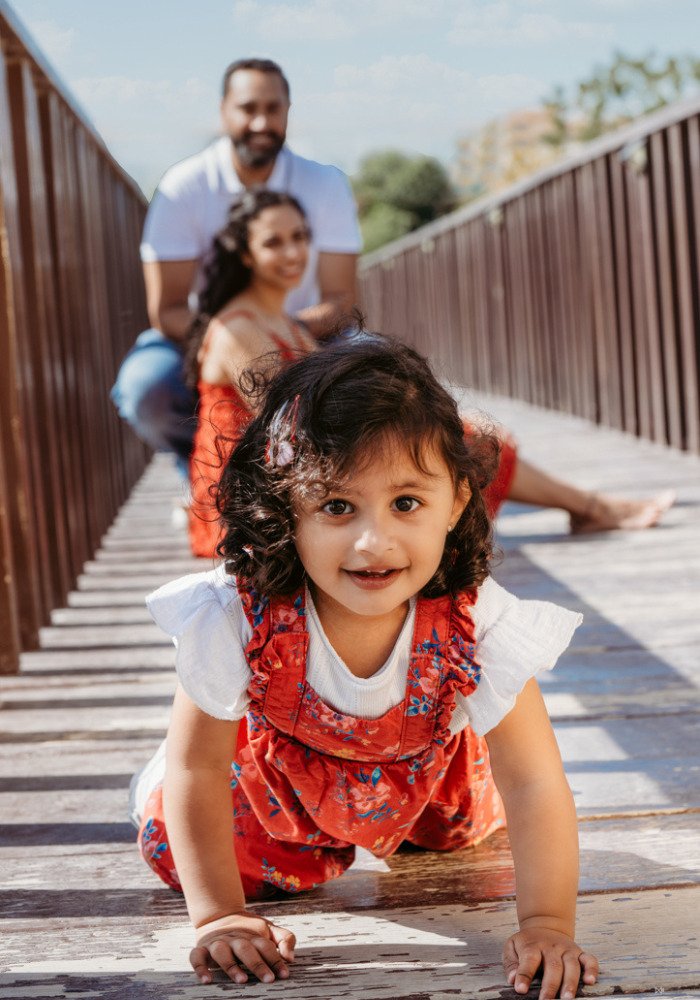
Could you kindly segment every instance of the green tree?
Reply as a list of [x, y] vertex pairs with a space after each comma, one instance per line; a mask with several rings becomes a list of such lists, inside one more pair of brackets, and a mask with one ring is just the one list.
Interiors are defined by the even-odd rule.
[[417, 220], [415, 215], [385, 202], [376, 202], [365, 213], [361, 218], [361, 227], [365, 252], [370, 252], [388, 243], [405, 235], [417, 227]]
[[543, 138], [554, 146], [562, 146], [569, 140], [588, 141], [681, 98], [700, 84], [700, 59], [689, 55], [658, 57], [654, 52], [640, 58], [633, 58], [617, 51], [609, 65], [597, 67], [591, 75], [574, 86], [571, 96], [567, 98], [565, 90], [559, 85], [543, 103], [552, 116], [552, 128]]
[[372, 250], [440, 216], [454, 207], [455, 195], [444, 167], [434, 158], [423, 156], [411, 157], [394, 149], [372, 153], [363, 160], [353, 185], [357, 199], [366, 252]]
[[403, 168], [410, 161], [409, 157], [399, 151], [387, 150], [370, 154], [361, 161], [358, 173], [353, 179], [353, 187], [361, 215], [368, 210], [377, 202], [387, 202], [387, 189], [391, 182], [392, 177]]

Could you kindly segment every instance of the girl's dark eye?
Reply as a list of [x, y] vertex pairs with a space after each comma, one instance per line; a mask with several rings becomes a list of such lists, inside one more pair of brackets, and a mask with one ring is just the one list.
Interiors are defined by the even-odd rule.
[[394, 502], [395, 506], [398, 511], [404, 513], [410, 512], [416, 509], [419, 505], [419, 501], [412, 497], [406, 496], [398, 497]]
[[335, 499], [327, 502], [322, 508], [324, 512], [334, 516], [338, 516], [346, 514], [350, 512], [352, 508], [348, 502], [339, 499]]

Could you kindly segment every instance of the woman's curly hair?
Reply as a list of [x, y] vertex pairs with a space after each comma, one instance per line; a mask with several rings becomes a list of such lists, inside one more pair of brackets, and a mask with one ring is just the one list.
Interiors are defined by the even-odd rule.
[[198, 354], [209, 322], [230, 300], [244, 291], [250, 283], [253, 271], [244, 262], [243, 257], [248, 252], [249, 226], [264, 210], [272, 207], [289, 206], [297, 211], [306, 225], [306, 215], [297, 199], [288, 194], [261, 188], [248, 189], [230, 205], [226, 225], [214, 235], [212, 247], [205, 264], [203, 274], [203, 287], [198, 296], [198, 310], [187, 334], [185, 345], [184, 368], [187, 384], [196, 389], [199, 370]]
[[[323, 498], [342, 485], [344, 478], [386, 448], [406, 447], [417, 467], [425, 471], [425, 455], [435, 448], [451, 471], [456, 491], [467, 483], [472, 494], [459, 520], [447, 536], [441, 564], [421, 593], [430, 598], [481, 585], [488, 574], [492, 548], [492, 529], [482, 495], [496, 468], [500, 446], [496, 436], [477, 432], [466, 437], [455, 401], [437, 380], [425, 359], [407, 345], [377, 334], [363, 334], [350, 340], [337, 342], [282, 369], [264, 386], [256, 415], [228, 459], [214, 497], [225, 531], [216, 551], [225, 559], [227, 572], [248, 580], [266, 597], [292, 593], [306, 581], [305, 572], [294, 545], [294, 506], [305, 500]], [[251, 376], [250, 381], [260, 391], [260, 382]]]

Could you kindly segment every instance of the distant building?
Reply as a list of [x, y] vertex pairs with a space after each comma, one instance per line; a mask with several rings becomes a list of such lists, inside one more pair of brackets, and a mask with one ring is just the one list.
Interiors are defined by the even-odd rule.
[[452, 179], [459, 193], [466, 201], [504, 189], [530, 174], [551, 164], [572, 150], [572, 142], [558, 147], [544, 140], [544, 136], [553, 131], [554, 126], [551, 112], [542, 107], [516, 111], [492, 121], [459, 139], [457, 143], [457, 153], [452, 174]]

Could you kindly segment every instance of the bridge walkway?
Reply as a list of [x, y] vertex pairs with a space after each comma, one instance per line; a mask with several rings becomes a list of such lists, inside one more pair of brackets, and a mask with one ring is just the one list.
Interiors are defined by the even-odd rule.
[[[519, 596], [548, 599], [585, 612], [584, 623], [544, 689], [579, 810], [582, 859], [579, 940], [601, 957], [602, 979], [584, 995], [699, 997], [700, 687], [698, 588], [700, 581], [700, 460], [509, 400], [470, 396], [466, 402], [480, 406], [516, 430], [526, 456], [581, 484], [640, 495], [674, 485], [680, 498], [661, 526], [648, 532], [571, 537], [563, 514], [508, 505], [497, 526], [504, 557], [494, 574]], [[166, 727], [174, 682], [172, 646], [148, 618], [143, 594], [175, 576], [201, 567], [188, 554], [184, 533], [169, 524], [175, 480], [166, 460], [156, 458], [121, 511], [65, 607], [55, 612], [38, 651], [23, 655], [21, 674], [0, 681], [1, 731], [0, 914], [3, 924], [0, 994], [3, 998], [197, 998], [240, 990], [228, 983], [202, 988], [186, 970], [190, 937], [183, 900], [157, 882], [137, 856], [126, 811], [128, 779], [157, 745]], [[260, 905], [260, 912], [282, 918], [298, 935], [297, 963], [289, 983], [244, 987], [246, 997], [442, 1000], [455, 997], [508, 998], [500, 966], [500, 945], [514, 925], [513, 882], [505, 833], [474, 850], [450, 855], [403, 851], [386, 864], [367, 858], [335, 883], [306, 896]]]

